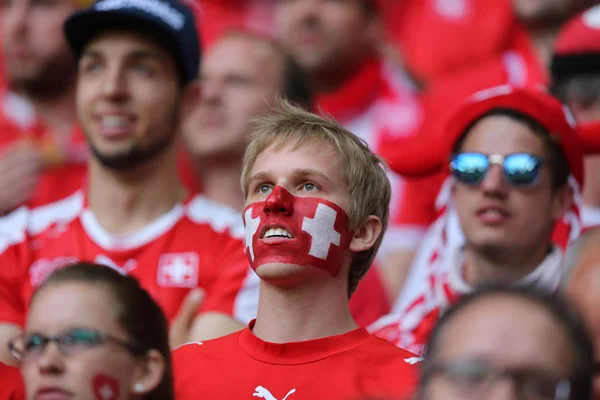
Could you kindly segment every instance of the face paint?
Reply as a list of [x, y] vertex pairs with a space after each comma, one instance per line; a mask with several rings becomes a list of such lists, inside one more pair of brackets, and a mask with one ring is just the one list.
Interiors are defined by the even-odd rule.
[[97, 374], [93, 379], [92, 383], [93, 391], [97, 400], [117, 400], [119, 393], [119, 381], [114, 378], [104, 374]]
[[294, 196], [282, 187], [276, 186], [265, 201], [251, 204], [244, 210], [244, 220], [246, 231], [246, 252], [251, 266], [255, 271], [259, 266], [269, 263], [281, 263], [315, 267], [325, 271], [334, 277], [338, 275], [352, 239], [352, 233], [349, 229], [349, 218], [345, 211], [334, 203], [321, 198], [306, 198]]

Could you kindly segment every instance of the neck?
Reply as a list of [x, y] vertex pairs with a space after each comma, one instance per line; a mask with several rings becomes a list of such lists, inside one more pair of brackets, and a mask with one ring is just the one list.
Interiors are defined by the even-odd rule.
[[38, 116], [52, 131], [57, 131], [66, 128], [70, 128], [77, 119], [75, 103], [75, 79], [70, 79], [66, 85], [62, 85], [59, 90], [55, 90], [39, 88], [32, 88], [23, 87], [16, 90], [17, 93], [31, 103], [35, 109]]
[[303, 287], [285, 288], [274, 286], [264, 281], [261, 281], [258, 311], [253, 333], [263, 341], [274, 343], [285, 343], [305, 341], [343, 334], [358, 328], [349, 311], [347, 288], [342, 284], [329, 280], [319, 285], [315, 280]]
[[550, 68], [551, 60], [553, 49], [553, 43], [554, 43], [559, 31], [556, 27], [546, 27], [548, 28], [530, 29], [529, 31], [538, 59], [548, 71]]
[[363, 66], [366, 59], [374, 55], [370, 52], [365, 52], [365, 54], [355, 60], [339, 64], [335, 67], [318, 69], [311, 74], [311, 79], [313, 82], [315, 91], [318, 93], [330, 93], [335, 92], [341, 88], [345, 84], [356, 74], [360, 71]]
[[88, 195], [89, 206], [102, 226], [108, 231], [114, 234], [126, 233], [142, 228], [170, 210], [185, 197], [186, 193], [178, 177], [175, 159], [175, 145], [148, 163], [133, 170], [125, 171], [117, 171], [105, 168], [94, 158], [90, 158], [89, 169]]
[[240, 172], [241, 168], [239, 163], [205, 163], [199, 162], [196, 166], [196, 174], [200, 177], [202, 184], [202, 191], [205, 196], [218, 203], [227, 205], [238, 211], [243, 211], [245, 200], [242, 192], [240, 188]]
[[534, 271], [544, 260], [547, 256], [550, 245], [546, 244], [534, 250], [529, 249], [525, 250], [510, 250], [502, 249], [487, 251], [480, 251], [471, 247], [467, 246], [465, 250], [465, 280], [470, 286], [474, 287], [492, 282], [511, 284], [515, 282]]

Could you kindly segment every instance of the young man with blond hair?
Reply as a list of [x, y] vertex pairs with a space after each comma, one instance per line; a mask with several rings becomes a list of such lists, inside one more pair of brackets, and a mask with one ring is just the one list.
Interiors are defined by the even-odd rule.
[[188, 399], [217, 395], [221, 398], [257, 397], [266, 399], [303, 398], [345, 399], [370, 397], [399, 398], [410, 394], [416, 383], [416, 360], [411, 353], [394, 347], [359, 328], [351, 316], [348, 304], [349, 297], [372, 263], [387, 225], [390, 199], [390, 184], [380, 160], [361, 140], [332, 121], [325, 120], [281, 101], [274, 111], [258, 120], [253, 128], [255, 138], [247, 148], [243, 161], [242, 184], [247, 204], [243, 215], [246, 228], [246, 252], [249, 262], [261, 281], [257, 318], [244, 330], [217, 340], [185, 345], [174, 352], [177, 398]]

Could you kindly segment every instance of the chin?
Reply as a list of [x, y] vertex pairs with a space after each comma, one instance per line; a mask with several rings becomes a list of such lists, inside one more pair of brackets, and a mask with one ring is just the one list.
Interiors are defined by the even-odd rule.
[[313, 279], [320, 272], [314, 268], [294, 264], [280, 263], [268, 263], [260, 266], [255, 270], [260, 279], [271, 284], [276, 286], [287, 287], [294, 286]]

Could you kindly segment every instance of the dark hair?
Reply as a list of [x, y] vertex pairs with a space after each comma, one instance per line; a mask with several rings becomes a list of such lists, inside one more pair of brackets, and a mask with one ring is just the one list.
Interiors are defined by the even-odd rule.
[[473, 121], [454, 145], [453, 154], [460, 152], [464, 142], [474, 125], [483, 119], [489, 116], [506, 116], [524, 125], [534, 132], [534, 134], [542, 140], [547, 152], [549, 156], [548, 160], [552, 175], [552, 186], [555, 190], [567, 184], [570, 173], [569, 165], [565, 156], [558, 142], [554, 140], [549, 131], [537, 121], [527, 115], [512, 109], [498, 108], [490, 111]]
[[551, 90], [552, 94], [559, 99], [565, 104], [569, 104], [574, 102], [583, 107], [588, 107], [600, 101], [600, 72], [596, 73], [582, 73], [564, 76], [565, 77], [555, 77], [552, 83]]
[[361, 3], [362, 6], [364, 11], [367, 15], [369, 17], [376, 15], [378, 12], [378, 8], [376, 4], [375, 3], [376, 0], [362, 0]]
[[145, 289], [141, 287], [135, 278], [123, 275], [112, 269], [101, 265], [84, 262], [79, 262], [58, 270], [52, 274], [37, 290], [32, 299], [43, 289], [53, 285], [69, 282], [83, 282], [92, 285], [103, 285], [108, 288], [110, 292], [120, 306], [118, 317], [119, 323], [125, 328], [133, 342], [140, 347], [144, 354], [153, 349], [161, 353], [165, 361], [165, 370], [163, 378], [160, 384], [144, 398], [151, 400], [173, 400], [174, 396], [171, 358], [168, 337], [168, 323], [161, 309]]
[[522, 299], [533, 303], [551, 315], [568, 336], [574, 357], [574, 363], [570, 377], [572, 386], [571, 399], [589, 399], [592, 392], [592, 381], [594, 368], [593, 351], [593, 344], [584, 324], [579, 316], [563, 297], [556, 293], [533, 287], [510, 287], [490, 286], [464, 296], [455, 304], [442, 314], [430, 336], [424, 354], [424, 359], [421, 371], [421, 388], [425, 387], [431, 376], [430, 372], [440, 345], [446, 326], [458, 315], [473, 304], [490, 297], [513, 297]]

